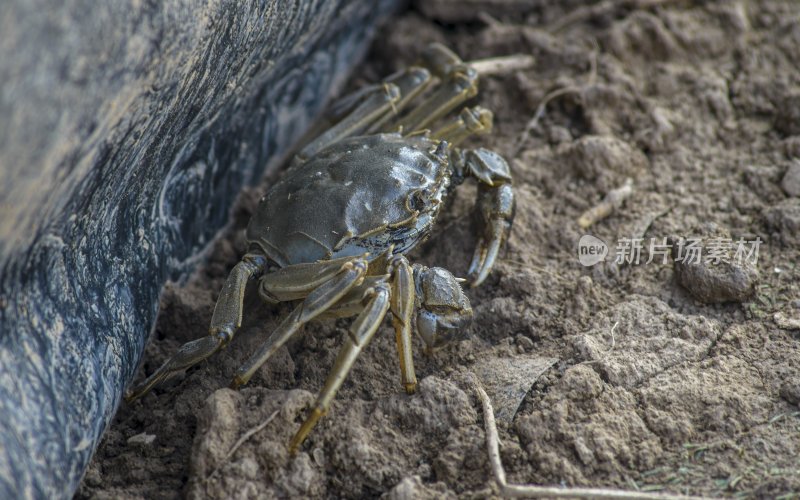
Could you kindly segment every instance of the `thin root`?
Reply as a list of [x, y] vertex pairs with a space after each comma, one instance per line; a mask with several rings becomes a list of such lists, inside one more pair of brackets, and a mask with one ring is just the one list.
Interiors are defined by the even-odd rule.
[[589, 70], [585, 83], [578, 85], [572, 85], [552, 91], [546, 95], [540, 102], [533, 116], [528, 122], [519, 139], [517, 150], [521, 149], [524, 142], [531, 132], [539, 126], [539, 122], [545, 114], [547, 106], [551, 101], [561, 96], [571, 94], [576, 94], [582, 97], [586, 89], [591, 87], [596, 83], [598, 70], [598, 57], [600, 49], [596, 39], [592, 38], [590, 40], [593, 48], [589, 62], [590, 66]]
[[616, 345], [615, 336], [614, 332], [618, 325], [619, 325], [619, 321], [616, 321], [610, 330], [611, 344], [609, 348], [605, 350], [600, 358], [592, 360], [584, 361], [578, 364], [582, 365], [587, 364], [585, 365], [592, 364], [604, 361], [614, 350]]
[[664, 500], [695, 499], [703, 497], [695, 497], [620, 490], [595, 488], [569, 488], [508, 484], [506, 480], [506, 475], [500, 458], [499, 447], [499, 439], [492, 406], [489, 398], [474, 373], [470, 376], [477, 394], [482, 403], [485, 426], [486, 442], [491, 468], [496, 482], [500, 490], [500, 497], [518, 498], [522, 497], [533, 498], [551, 497], [556, 498], [586, 498]]
[[206, 477], [206, 481], [210, 480], [220, 469], [221, 465], [229, 461], [242, 445], [254, 435], [264, 429], [278, 414], [280, 410], [276, 410], [265, 420], [256, 426], [247, 431], [231, 448], [211, 473]]

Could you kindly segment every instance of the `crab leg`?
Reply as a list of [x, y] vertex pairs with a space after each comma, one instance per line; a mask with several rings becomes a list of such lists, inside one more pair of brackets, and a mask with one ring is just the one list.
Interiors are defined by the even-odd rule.
[[432, 133], [430, 138], [447, 141], [448, 147], [452, 149], [469, 136], [473, 134], [485, 134], [491, 131], [493, 124], [493, 115], [491, 111], [481, 107], [475, 107], [473, 108], [464, 108], [459, 115], [457, 119], [446, 124]]
[[[431, 44], [424, 52], [419, 65], [409, 67], [384, 79], [381, 84], [367, 87], [342, 98], [333, 105], [330, 115], [333, 120], [341, 119], [369, 95], [387, 84], [396, 85], [399, 90], [400, 97], [393, 105], [390, 112], [385, 113], [370, 124], [366, 132], [370, 134], [386, 129], [385, 124], [399, 113], [431, 83], [432, 79], [431, 74], [443, 79], [455, 71], [455, 67], [462, 64], [461, 58], [442, 45], [438, 44]], [[398, 125], [392, 125], [389, 129], [396, 130]]]
[[[365, 295], [368, 291], [386, 283], [391, 287], [390, 305], [392, 313], [392, 323], [395, 330], [402, 384], [407, 393], [411, 394], [415, 392], [417, 382], [414, 369], [412, 349], [412, 334], [413, 316], [416, 295], [412, 268], [404, 255], [388, 256], [389, 262], [384, 265], [388, 274], [367, 276], [359, 286], [355, 287], [334, 306], [323, 314], [319, 318], [341, 318], [354, 316], [360, 313], [364, 307], [363, 303]], [[370, 270], [383, 268], [379, 261], [372, 261], [370, 265]], [[387, 253], [391, 255], [391, 250]]]
[[363, 131], [373, 122], [391, 110], [400, 98], [400, 91], [397, 85], [390, 83], [385, 83], [377, 88], [364, 99], [364, 101], [342, 120], [319, 136], [304, 147], [297, 156], [298, 160], [302, 161], [312, 156], [329, 145], [339, 141], [347, 137], [357, 135]]
[[354, 287], [360, 284], [367, 270], [368, 264], [365, 257], [356, 257], [343, 264], [338, 273], [312, 291], [272, 333], [267, 340], [261, 347], [245, 364], [240, 367], [231, 384], [231, 388], [236, 388], [247, 383], [261, 365], [265, 362], [300, 329], [307, 323], [333, 306]]
[[135, 400], [147, 393], [157, 384], [205, 359], [226, 345], [233, 337], [235, 332], [241, 325], [244, 294], [248, 281], [260, 275], [267, 265], [267, 260], [263, 255], [253, 254], [247, 254], [233, 269], [227, 279], [216, 305], [212, 319], [209, 334], [202, 338], [186, 343], [155, 372], [143, 382], [129, 390], [125, 396], [126, 401], [130, 402]]
[[[315, 289], [335, 276], [341, 270], [343, 265], [354, 260], [352, 256], [348, 256], [330, 260], [308, 263], [294, 264], [263, 275], [259, 282], [259, 293], [263, 300], [269, 303], [285, 302], [305, 298]], [[366, 258], [369, 254], [363, 254], [361, 258]]]
[[[385, 79], [382, 83], [365, 88], [342, 98], [333, 105], [330, 118], [339, 122], [305, 146], [297, 156], [301, 162], [333, 143], [357, 134], [400, 130], [407, 134], [421, 130], [465, 101], [477, 94], [478, 73], [466, 64], [455, 54], [444, 46], [433, 43], [424, 51], [420, 66], [412, 66]], [[390, 121], [430, 84], [432, 74], [444, 80], [443, 85], [408, 115], [398, 120]]]
[[386, 79], [387, 82], [396, 84], [400, 90], [400, 98], [393, 108], [391, 113], [387, 113], [369, 127], [367, 133], [376, 133], [380, 131], [386, 123], [404, 109], [407, 105], [411, 101], [427, 88], [432, 79], [430, 71], [422, 67], [412, 66], [397, 74]]
[[391, 263], [391, 310], [393, 314], [393, 326], [395, 331], [401, 374], [401, 379], [403, 386], [408, 394], [414, 394], [417, 382], [414, 369], [412, 349], [412, 318], [415, 301], [415, 290], [412, 271], [408, 261], [404, 256], [399, 256]]
[[390, 292], [386, 284], [381, 284], [368, 293], [370, 297], [369, 301], [362, 312], [350, 327], [348, 336], [338, 354], [333, 367], [321, 391], [311, 412], [291, 441], [289, 447], [290, 453], [295, 453], [305, 439], [322, 416], [326, 414], [335, 395], [350, 371], [356, 359], [362, 350], [371, 340], [385, 316], [390, 306]]
[[[394, 117], [425, 89], [431, 81], [431, 72], [424, 68], [412, 66], [385, 79], [380, 83], [366, 87], [342, 98], [333, 105], [328, 118], [334, 121], [338, 121], [337, 128], [346, 129], [336, 140], [360, 134], [373, 134], [378, 132], [385, 123]], [[375, 101], [375, 95], [385, 94], [387, 87], [391, 89], [396, 87], [398, 96], [387, 108], [381, 100]], [[315, 151], [318, 151], [333, 142], [327, 138], [320, 136], [317, 141], [321, 139], [325, 143]], [[348, 122], [354, 126], [341, 125]]]
[[389, 277], [388, 275], [367, 275], [360, 284], [354, 287], [346, 294], [333, 306], [315, 318], [321, 320], [325, 320], [343, 318], [349, 318], [357, 316], [363, 311], [365, 298], [371, 289], [387, 282]]
[[384, 130], [391, 131], [400, 131], [405, 135], [420, 131], [464, 102], [478, 94], [478, 73], [465, 63], [454, 53], [440, 44], [432, 44], [424, 51], [422, 64], [434, 74], [443, 80], [442, 85], [407, 115], [387, 125]]
[[458, 55], [443, 44], [434, 42], [428, 45], [421, 54], [421, 65], [427, 68], [438, 78], [443, 79], [453, 73], [457, 67], [462, 66], [464, 63]]
[[411, 66], [395, 73], [385, 78], [379, 83], [366, 86], [335, 101], [327, 113], [327, 119], [335, 123], [346, 116], [370, 94], [386, 84], [395, 84], [400, 91], [400, 99], [393, 108], [396, 112], [426, 88], [431, 79], [430, 71], [422, 67], [416, 66]]

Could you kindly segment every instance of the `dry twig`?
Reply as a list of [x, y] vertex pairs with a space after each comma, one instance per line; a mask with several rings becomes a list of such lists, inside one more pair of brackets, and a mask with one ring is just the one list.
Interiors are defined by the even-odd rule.
[[779, 328], [789, 330], [796, 330], [800, 329], [800, 318], [791, 317], [781, 312], [777, 312], [773, 317], [774, 321]]
[[528, 122], [519, 139], [518, 150], [520, 149], [531, 131], [537, 128], [541, 119], [545, 114], [547, 105], [554, 99], [563, 95], [572, 94], [577, 94], [582, 97], [585, 89], [591, 87], [596, 83], [597, 75], [597, 62], [599, 51], [599, 46], [596, 40], [592, 38], [591, 41], [594, 48], [591, 55], [589, 72], [585, 83], [580, 85], [572, 85], [552, 91], [546, 95], [539, 104], [532, 118]]
[[615, 210], [620, 207], [624, 200], [633, 195], [633, 181], [629, 177], [622, 186], [616, 189], [609, 191], [602, 202], [583, 213], [578, 220], [578, 224], [582, 229], [586, 229], [595, 223], [609, 216]]
[[633, 499], [652, 500], [674, 500], [703, 498], [685, 496], [650, 493], [645, 492], [595, 488], [569, 488], [508, 484], [499, 454], [499, 439], [492, 406], [489, 398], [473, 373], [472, 381], [483, 408], [485, 426], [486, 440], [491, 468], [500, 491], [500, 496], [512, 498], [540, 498], [544, 497], [563, 498]]
[[468, 64], [481, 76], [505, 74], [517, 71], [521, 71], [533, 68], [535, 64], [535, 57], [523, 54], [514, 54], [512, 55], [488, 58], [471, 61]]

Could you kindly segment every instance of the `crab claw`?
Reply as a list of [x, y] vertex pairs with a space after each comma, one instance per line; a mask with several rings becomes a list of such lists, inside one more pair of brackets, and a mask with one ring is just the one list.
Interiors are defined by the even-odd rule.
[[479, 286], [487, 277], [495, 263], [500, 249], [507, 240], [512, 224], [515, 212], [515, 201], [511, 184], [504, 183], [494, 186], [479, 184], [479, 197], [476, 206], [476, 216], [481, 233], [468, 273], [472, 288]]
[[473, 312], [468, 298], [464, 293], [458, 281], [449, 271], [441, 268], [428, 268], [421, 265], [415, 264], [413, 268], [416, 298], [417, 302], [416, 321], [417, 332], [426, 344], [426, 352], [431, 353], [436, 349], [459, 338], [463, 337], [467, 327], [471, 324], [473, 317]]

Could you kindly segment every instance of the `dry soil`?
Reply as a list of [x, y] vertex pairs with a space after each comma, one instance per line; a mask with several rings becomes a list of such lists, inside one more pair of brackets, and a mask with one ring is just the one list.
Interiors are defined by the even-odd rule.
[[[132, 405], [122, 404], [87, 473], [76, 498], [239, 498], [296, 496], [366, 498], [486, 497], [495, 493], [484, 443], [483, 418], [468, 375], [476, 372], [499, 404], [501, 455], [511, 482], [606, 487], [715, 496], [774, 497], [800, 492], [800, 298], [798, 258], [800, 218], [800, 10], [794, 0], [703, 2], [654, 0], [549, 2], [504, 0], [419, 2], [386, 26], [348, 88], [355, 89], [413, 62], [427, 42], [444, 42], [468, 60], [522, 53], [535, 56], [534, 68], [482, 78], [478, 104], [495, 111], [495, 131], [466, 145], [490, 147], [509, 159], [515, 179], [517, 215], [509, 246], [485, 286], [468, 292], [477, 318], [463, 339], [430, 357], [417, 353], [418, 394], [401, 393], [393, 334], [387, 321], [356, 365], [329, 412], [294, 459], [285, 448], [329, 370], [349, 320], [310, 325], [238, 392], [226, 388], [234, 371], [289, 311], [288, 306], [264, 306], [253, 292], [248, 296], [243, 327], [228, 349]], [[207, 264], [185, 282], [168, 285], [140, 376], [150, 373], [183, 343], [205, 334], [224, 277], [245, 251], [243, 229], [265, 187], [243, 193], [229, 230], [209, 249]], [[444, 213], [432, 238], [412, 253], [413, 260], [465, 273], [476, 238], [471, 209], [476, 189], [463, 185]], [[756, 266], [717, 263], [675, 267], [673, 254], [648, 261], [650, 240], [662, 244], [708, 236], [761, 241]], [[582, 230], [578, 218], [631, 178], [634, 192], [606, 218]], [[578, 242], [583, 234], [592, 234], [610, 245], [606, 261], [587, 268], [578, 261]], [[614, 262], [625, 238], [644, 241], [640, 262]], [[229, 450], [246, 432], [273, 418], [227, 458]]]

